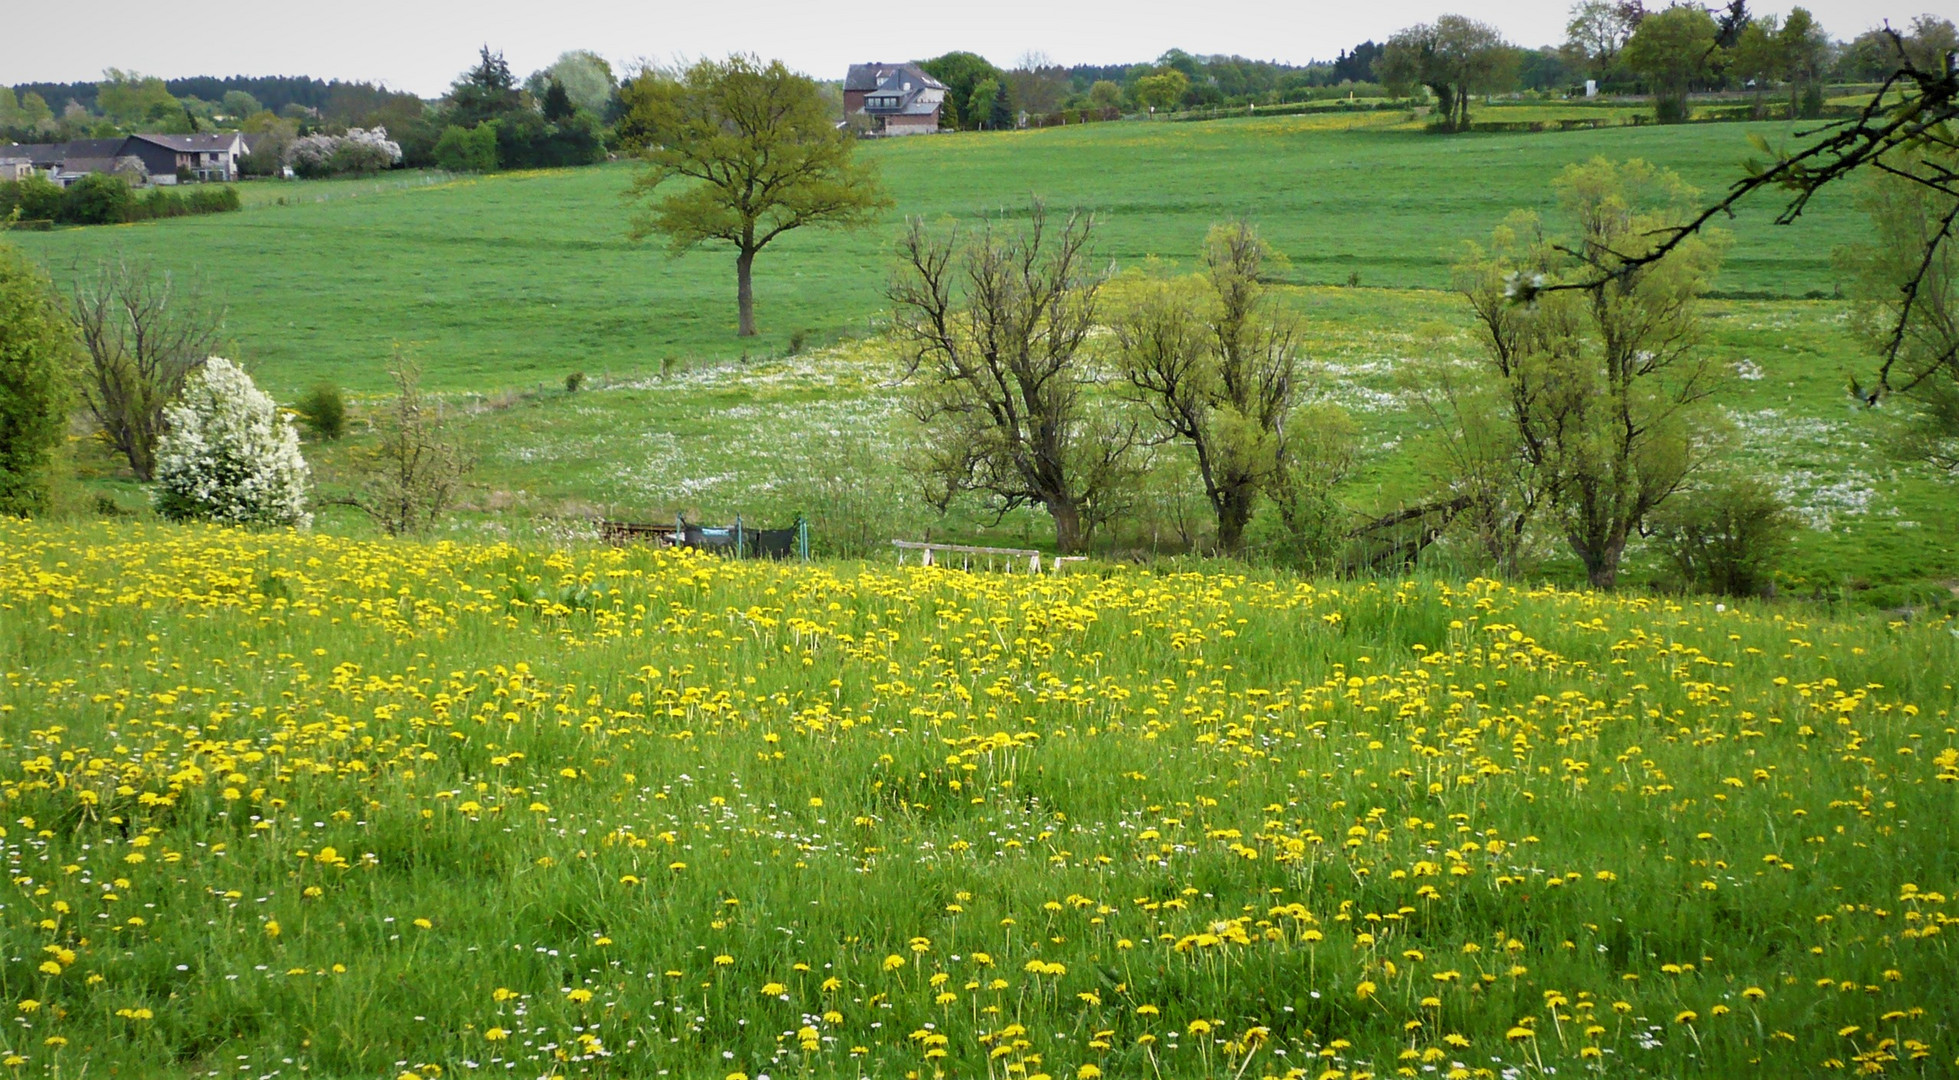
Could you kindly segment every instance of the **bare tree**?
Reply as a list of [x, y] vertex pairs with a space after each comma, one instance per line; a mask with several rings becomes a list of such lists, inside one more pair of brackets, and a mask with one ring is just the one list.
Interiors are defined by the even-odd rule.
[[1216, 517], [1218, 548], [1226, 553], [1238, 553], [1259, 497], [1287, 474], [1285, 422], [1294, 402], [1299, 358], [1298, 320], [1278, 308], [1259, 278], [1274, 253], [1249, 225], [1213, 227], [1204, 244], [1202, 285], [1171, 281], [1145, 282], [1136, 301], [1125, 306], [1112, 321], [1123, 371], [1135, 395], [1167, 438], [1183, 442], [1193, 450], [1204, 487]]
[[179, 395], [188, 376], [219, 349], [226, 314], [222, 305], [208, 302], [195, 282], [181, 288], [173, 274], [119, 255], [101, 265], [92, 276], [79, 278], [72, 291], [71, 312], [87, 352], [82, 395], [91, 415], [140, 480], [150, 480], [155, 472], [155, 444], [164, 426], [164, 408]]
[[457, 498], [474, 461], [448, 437], [440, 403], [426, 397], [420, 387], [421, 365], [397, 353], [388, 370], [397, 392], [378, 417], [380, 443], [357, 462], [360, 486], [352, 495], [334, 501], [363, 511], [390, 535], [425, 534]]
[[982, 495], [1003, 515], [1017, 506], [1039, 505], [1053, 518], [1059, 551], [1074, 552], [1111, 512], [1125, 476], [1124, 461], [1135, 440], [1134, 428], [1091, 420], [1083, 404], [1083, 389], [1093, 378], [1082, 350], [1094, 323], [1100, 275], [1088, 268], [1092, 219], [1072, 214], [1059, 233], [1049, 227], [1045, 208], [1036, 200], [1024, 229], [1010, 230], [990, 222], [965, 242], [956, 230], [935, 238], [914, 218], [900, 247], [901, 265], [889, 287], [898, 338], [905, 350], [906, 378], [919, 386], [912, 409], [929, 433], [922, 450], [934, 502], [941, 510], [962, 491]]

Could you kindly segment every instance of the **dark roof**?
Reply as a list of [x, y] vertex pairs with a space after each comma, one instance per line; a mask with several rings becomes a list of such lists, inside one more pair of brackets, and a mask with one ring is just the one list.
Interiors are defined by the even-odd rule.
[[231, 149], [238, 137], [236, 133], [182, 135], [166, 134], [138, 134], [130, 137], [180, 152], [211, 152]]
[[0, 148], [0, 157], [12, 160], [27, 160], [39, 165], [49, 165], [56, 164], [61, 160], [60, 144], [10, 144]]
[[847, 91], [869, 92], [881, 88], [892, 79], [908, 77], [917, 84], [944, 89], [943, 85], [927, 74], [914, 63], [889, 63], [874, 62], [866, 64], [856, 64], [849, 66], [843, 88]]
[[92, 139], [76, 140], [63, 144], [59, 144], [55, 148], [63, 159], [85, 158], [90, 159], [113, 158], [119, 156], [126, 140], [123, 136], [109, 139]]
[[83, 157], [69, 156], [64, 159], [59, 168], [63, 174], [115, 173], [118, 169], [121, 159], [110, 157]]
[[[914, 65], [894, 65], [884, 71], [875, 87], [866, 91], [867, 97], [864, 111], [872, 115], [884, 116], [899, 115], [931, 115], [939, 111], [947, 88]], [[872, 101], [884, 101], [894, 99], [894, 103], [873, 106]]]

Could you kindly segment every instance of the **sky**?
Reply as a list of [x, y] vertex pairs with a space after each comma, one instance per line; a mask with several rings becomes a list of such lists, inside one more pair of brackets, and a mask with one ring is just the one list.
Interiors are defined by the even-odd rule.
[[[922, 59], [956, 49], [977, 52], [1004, 68], [1037, 51], [1062, 64], [1139, 62], [1175, 47], [1197, 54], [1223, 53], [1298, 63], [1335, 58], [1342, 49], [1450, 11], [1492, 23], [1518, 44], [1533, 46], [1562, 42], [1570, 0], [1174, 0], [996, 0], [981, 4], [926, 0], [552, 0], [446, 0], [338, 0], [333, 4], [227, 8], [209, 18], [173, 16], [150, 0], [94, 0], [82, 27], [70, 5], [33, 0], [0, 0], [0, 83], [92, 80], [110, 66], [168, 78], [196, 75], [302, 75], [383, 82], [391, 87], [435, 97], [472, 62], [480, 44], [502, 51], [520, 78], [570, 49], [591, 49], [620, 66], [641, 57], [664, 63], [740, 51], [775, 58], [818, 78], [840, 78], [849, 62]], [[1831, 35], [1846, 40], [1888, 18], [1901, 27], [1921, 11], [1959, 20], [1959, 0], [1811, 0], [1806, 5]], [[1786, 13], [1788, 0], [1753, 0], [1758, 13]]]

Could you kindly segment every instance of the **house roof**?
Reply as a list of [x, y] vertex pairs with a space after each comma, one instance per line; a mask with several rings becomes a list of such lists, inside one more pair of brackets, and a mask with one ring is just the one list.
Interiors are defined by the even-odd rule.
[[57, 164], [61, 158], [60, 144], [10, 144], [0, 150], [0, 156], [10, 160], [27, 160], [38, 165]]
[[872, 92], [883, 88], [894, 79], [901, 81], [908, 78], [917, 85], [933, 87], [943, 90], [944, 86], [913, 63], [874, 63], [850, 65], [843, 86], [846, 91]]
[[111, 157], [84, 157], [68, 156], [61, 162], [60, 172], [65, 175], [80, 175], [90, 173], [115, 173], [122, 159]]
[[[938, 111], [944, 99], [946, 87], [913, 64], [881, 66], [876, 84], [865, 90], [866, 100], [864, 112], [879, 116], [906, 115], [932, 115]], [[872, 102], [896, 98], [895, 104], [872, 105]]]
[[118, 156], [127, 140], [123, 137], [105, 139], [92, 139], [76, 140], [61, 144], [57, 144], [52, 148], [60, 160], [85, 159], [112, 159]]
[[129, 137], [179, 152], [207, 152], [232, 150], [240, 137], [234, 131], [225, 133], [180, 135], [170, 134], [139, 134]]

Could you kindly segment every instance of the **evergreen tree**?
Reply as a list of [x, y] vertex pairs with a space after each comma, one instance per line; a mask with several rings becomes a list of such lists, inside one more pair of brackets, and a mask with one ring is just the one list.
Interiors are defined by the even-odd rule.
[[570, 119], [575, 113], [575, 109], [562, 82], [553, 79], [545, 93], [542, 104], [543, 115], [549, 121], [555, 123]]
[[995, 129], [1011, 129], [1016, 125], [1007, 87], [1004, 82], [996, 82], [995, 90], [989, 112], [989, 126]]

